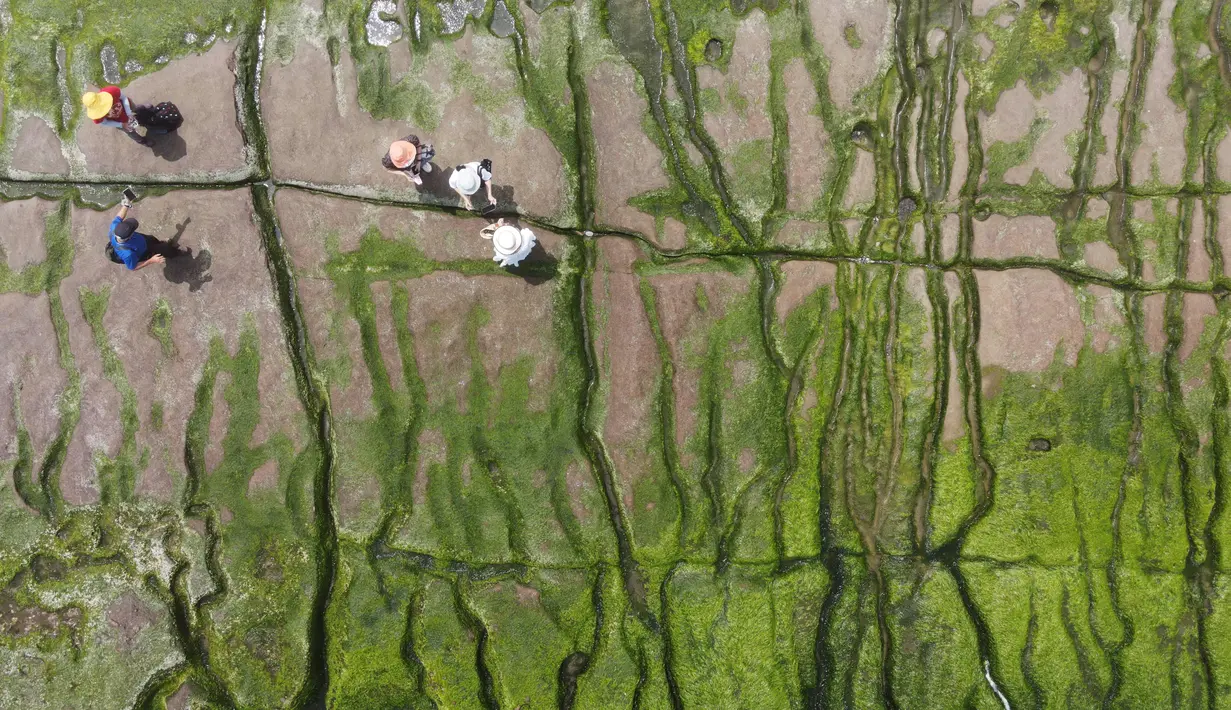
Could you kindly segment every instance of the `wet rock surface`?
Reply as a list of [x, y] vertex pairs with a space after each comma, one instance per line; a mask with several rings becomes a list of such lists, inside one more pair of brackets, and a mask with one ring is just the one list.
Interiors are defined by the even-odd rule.
[[[0, 707], [931, 707], [939, 705], [1215, 706], [1230, 681], [1223, 493], [1228, 357], [1228, 145], [1212, 111], [1226, 96], [1208, 8], [1176, 3], [973, 2], [973, 6], [830, 2], [386, 2], [125, 6], [149, 20], [136, 36], [108, 2], [65, 10], [54, 0], [9, 0], [4, 13], [0, 240]], [[117, 81], [138, 101], [175, 101], [187, 120], [174, 141], [152, 151], [85, 119], [72, 99], [93, 80]], [[133, 182], [140, 229], [184, 250], [167, 264], [126, 271], [102, 252], [121, 189]], [[491, 157], [496, 208], [465, 212], [447, 182], [454, 165]], [[538, 247], [520, 267], [502, 269], [480, 231], [500, 218], [536, 232]], [[379, 165], [391, 141], [411, 133], [436, 147], [421, 187]]]

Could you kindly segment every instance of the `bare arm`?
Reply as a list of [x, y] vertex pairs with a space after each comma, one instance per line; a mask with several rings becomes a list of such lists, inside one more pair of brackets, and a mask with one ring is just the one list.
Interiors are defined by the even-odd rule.
[[386, 171], [391, 173], [398, 174], [405, 178], [412, 183], [417, 183], [421, 181], [409, 172], [405, 170], [389, 169], [386, 168]]
[[122, 220], [126, 218], [130, 207], [128, 204], [122, 204], [117, 214], [118, 217]]
[[133, 270], [140, 270], [152, 264], [160, 264], [165, 263], [165, 258], [162, 254], [157, 254], [144, 261], [139, 263]]
[[121, 94], [121, 101], [124, 107], [125, 112], [128, 117], [129, 121], [125, 128], [125, 130], [131, 133], [136, 131], [138, 124], [129, 99], [126, 95]]
[[490, 180], [485, 181], [486, 192], [488, 200], [491, 205], [495, 205], [497, 201], [494, 197], [492, 191], [492, 184]]

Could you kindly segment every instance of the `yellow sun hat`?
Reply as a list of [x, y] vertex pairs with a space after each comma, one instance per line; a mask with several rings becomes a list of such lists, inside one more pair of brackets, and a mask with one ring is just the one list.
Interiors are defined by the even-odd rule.
[[103, 119], [110, 111], [113, 105], [114, 100], [110, 93], [104, 92], [86, 92], [82, 97], [82, 103], [85, 108], [87, 117], [93, 120]]

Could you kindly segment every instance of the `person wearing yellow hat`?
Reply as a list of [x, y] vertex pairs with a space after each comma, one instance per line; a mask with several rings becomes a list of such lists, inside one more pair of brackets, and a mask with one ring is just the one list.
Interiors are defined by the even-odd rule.
[[81, 99], [87, 115], [95, 124], [122, 129], [133, 140], [143, 145], [148, 145], [148, 140], [137, 132], [138, 124], [130, 99], [116, 86], [107, 86], [96, 92], [86, 92]]
[[389, 172], [401, 175], [416, 185], [422, 185], [421, 173], [430, 172], [432, 168], [431, 161], [435, 155], [434, 148], [429, 144], [422, 143], [417, 136], [412, 134], [393, 142], [382, 159], [382, 165]]

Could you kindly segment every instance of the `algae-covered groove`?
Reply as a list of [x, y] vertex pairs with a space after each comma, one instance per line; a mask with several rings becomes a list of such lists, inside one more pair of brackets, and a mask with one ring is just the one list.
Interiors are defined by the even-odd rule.
[[[848, 433], [845, 437], [841, 477], [847, 514], [856, 529], [864, 554], [864, 563], [871, 582], [873, 614], [877, 629], [880, 652], [880, 674], [878, 678], [878, 688], [881, 701], [886, 707], [896, 708], [889, 676], [891, 661], [887, 655], [890, 646], [889, 635], [884, 613], [884, 589], [876, 521], [881, 505], [882, 474], [892, 475], [892, 471], [881, 471], [875, 461], [869, 462], [876, 455], [868, 451], [872, 447], [871, 418], [869, 398], [875, 366], [872, 361], [874, 346], [867, 326], [874, 317], [875, 300], [870, 292], [870, 279], [865, 269], [856, 269], [854, 286], [843, 309], [848, 319], [859, 318], [862, 327], [854, 330], [861, 335], [854, 371], [853, 384], [858, 397], [859, 441], [853, 446]], [[859, 473], [870, 475], [872, 470], [876, 470], [874, 477], [874, 499], [870, 517], [860, 513], [857, 486]], [[869, 585], [865, 582], [860, 588], [858, 608], [862, 611], [864, 598]], [[846, 678], [847, 693], [852, 693], [853, 671], [848, 667]], [[842, 409], [837, 406], [832, 414], [839, 417]], [[864, 634], [862, 616], [860, 638]], [[856, 459], [852, 461], [852, 449]]]
[[943, 432], [946, 413], [949, 405], [948, 398], [951, 376], [949, 352], [950, 348], [951, 326], [947, 291], [941, 273], [929, 272], [926, 287], [930, 306], [934, 348], [934, 373], [932, 379], [932, 408], [921, 446], [920, 465], [920, 480], [914, 496], [913, 529], [912, 547], [915, 554], [927, 556], [932, 552], [928, 532], [933, 495], [934, 479], [937, 452]]
[[594, 610], [594, 631], [588, 651], [573, 651], [562, 661], [557, 674], [557, 707], [561, 710], [573, 710], [576, 701], [577, 685], [579, 680], [589, 669], [602, 650], [603, 640], [603, 630], [605, 626], [605, 608], [603, 597], [606, 575], [606, 566], [600, 563], [595, 565], [593, 585], [591, 591], [591, 605]]
[[466, 628], [474, 635], [476, 640], [475, 667], [479, 682], [479, 699], [484, 710], [501, 710], [500, 699], [502, 695], [497, 686], [497, 680], [493, 674], [488, 658], [489, 633], [486, 625], [477, 613], [471, 607], [463, 588], [467, 583], [462, 579], [456, 579], [452, 585], [455, 610]]
[[1090, 657], [1090, 653], [1078, 632], [1071, 608], [1071, 593], [1067, 582], [1061, 582], [1061, 594], [1060, 617], [1062, 627], [1074, 653], [1079, 673], [1086, 692], [1091, 699], [1098, 699], [1104, 695], [1095, 669]]
[[850, 646], [850, 658], [845, 667], [842, 677], [842, 705], [843, 709], [856, 707], [856, 678], [858, 674], [859, 664], [855, 659], [862, 658], [867, 632], [867, 623], [865, 619], [865, 605], [868, 587], [867, 580], [862, 580], [858, 586], [854, 608], [855, 624], [854, 639]]
[[260, 90], [263, 70], [265, 41], [270, 0], [262, 3], [260, 24], [257, 33], [247, 32], [236, 51], [236, 74], [235, 95], [236, 120], [247, 152], [255, 161], [257, 179], [266, 179], [271, 171], [269, 149], [260, 106]]
[[[896, 77], [901, 85], [897, 102], [892, 117], [893, 143], [892, 148], [892, 163], [894, 167], [894, 192], [892, 197], [895, 202], [905, 197], [909, 189], [909, 143], [906, 135], [910, 127], [909, 114], [916, 97], [916, 85], [914, 68], [909, 65], [924, 66], [910, 53], [911, 27], [911, 0], [894, 0], [894, 11], [893, 54]], [[920, 138], [919, 149], [923, 149], [923, 142]]]
[[889, 507], [901, 465], [905, 414], [902, 394], [898, 386], [896, 350], [898, 343], [899, 296], [901, 268], [895, 265], [891, 269], [884, 350], [883, 351], [886, 386], [891, 402], [891, 434], [889, 463], [886, 469], [878, 472], [876, 484], [876, 494], [871, 525], [871, 540], [873, 547], [868, 550], [869, 570], [872, 574], [875, 597], [875, 609], [881, 649], [881, 698], [887, 708], [898, 707], [893, 692], [893, 638], [888, 621], [889, 594], [880, 561], [879, 539], [885, 520], [885, 512]]
[[590, 279], [595, 267], [595, 252], [594, 243], [578, 239], [578, 246], [584, 260], [583, 268], [578, 271], [577, 305], [574, 317], [577, 323], [581, 341], [580, 346], [587, 383], [580, 393], [579, 414], [579, 434], [591, 466], [602, 488], [617, 545], [618, 557], [625, 589], [635, 613], [649, 629], [657, 631], [659, 625], [647, 604], [644, 579], [633, 556], [631, 537], [627, 521], [620, 503], [614, 476], [614, 468], [596, 424], [592, 421], [595, 398], [600, 387], [600, 368], [594, 344], [591, 323], [592, 304], [591, 299]]
[[[922, 191], [923, 199], [929, 203], [942, 199], [949, 189], [952, 177], [952, 159], [949, 152], [952, 123], [956, 110], [956, 100], [958, 63], [957, 38], [959, 33], [963, 28], [963, 21], [968, 13], [964, 1], [956, 1], [951, 2], [952, 7], [948, 32], [946, 38], [946, 62], [943, 86], [943, 100], [936, 144], [937, 160], [939, 167], [939, 175], [931, 190]], [[931, 173], [921, 165], [919, 171], [921, 180], [926, 180]], [[925, 142], [920, 140], [920, 159], [926, 158]], [[930, 214], [929, 208], [924, 214]]]
[[754, 260], [758, 271], [760, 289], [759, 293], [760, 323], [762, 345], [768, 358], [774, 365], [783, 379], [790, 379], [792, 368], [786, 364], [779, 342], [775, 335], [776, 311], [775, 307], [779, 286], [772, 259], [761, 257]]
[[685, 710], [684, 704], [675, 670], [675, 654], [672, 639], [670, 622], [671, 608], [668, 591], [670, 584], [680, 565], [677, 563], [671, 567], [664, 576], [659, 592], [662, 617], [662, 627], [660, 635], [662, 648], [663, 668], [672, 710]]
[[762, 344], [768, 357], [778, 370], [779, 376], [787, 385], [783, 405], [783, 429], [786, 451], [786, 459], [782, 466], [782, 472], [775, 487], [773, 510], [775, 559], [780, 570], [785, 560], [785, 521], [782, 512], [782, 503], [786, 488], [798, 466], [797, 446], [793, 416], [798, 399], [803, 389], [803, 373], [812, 356], [812, 347], [816, 336], [822, 329], [819, 322], [809, 337], [809, 343], [793, 365], [789, 365], [785, 360], [776, 327], [776, 302], [779, 290], [778, 274], [771, 260], [758, 257], [756, 261], [760, 280], [760, 319]]
[[782, 511], [782, 505], [788, 485], [798, 472], [799, 463], [795, 431], [794, 416], [803, 395], [805, 374], [816, 355], [816, 351], [824, 329], [823, 321], [814, 325], [807, 342], [794, 365], [790, 377], [784, 404], [784, 429], [786, 433], [787, 453], [787, 460], [784, 472], [775, 490], [773, 511], [774, 519], [774, 547], [778, 571], [785, 571], [788, 565], [785, 538], [785, 518]]
[[829, 583], [819, 616], [813, 646], [816, 680], [815, 685], [804, 689], [807, 707], [811, 710], [829, 708], [829, 696], [836, 674], [835, 654], [828, 639], [835, 612], [844, 590], [846, 578], [843, 560], [835, 541], [832, 523], [832, 489], [826, 482], [834, 480], [826, 464], [829, 448], [837, 434], [838, 414], [846, 400], [854, 337], [851, 316], [844, 301], [845, 285], [852, 276], [848, 267], [838, 270], [839, 306], [842, 316], [842, 330], [838, 376], [834, 378], [827, 420], [820, 439], [817, 469], [818, 485], [818, 529], [821, 559], [828, 573]]
[[[1124, 650], [1131, 645], [1134, 637], [1134, 622], [1122, 609], [1120, 595], [1120, 567], [1125, 561], [1121, 528], [1123, 511], [1127, 496], [1130, 480], [1139, 477], [1141, 472], [1141, 452], [1144, 433], [1143, 419], [1142, 354], [1146, 348], [1141, 326], [1142, 310], [1140, 294], [1129, 294], [1126, 298], [1126, 322], [1130, 336], [1124, 371], [1131, 393], [1131, 419], [1126, 458], [1110, 520], [1112, 549], [1105, 570], [1112, 610], [1122, 629], [1122, 637], [1106, 650], [1114, 668], [1121, 666]], [[1103, 707], [1110, 707], [1118, 698], [1122, 680], [1121, 675], [1113, 672], [1111, 682], [1102, 701]]]
[[1208, 17], [1207, 30], [1210, 48], [1216, 57], [1220, 75], [1224, 85], [1231, 85], [1231, 65], [1228, 58], [1228, 49], [1222, 34], [1219, 29], [1222, 25], [1223, 18], [1227, 0], [1216, 0]]
[[733, 528], [727, 523], [725, 499], [722, 483], [722, 449], [721, 445], [722, 417], [721, 399], [717, 396], [712, 396], [709, 405], [706, 448], [707, 460], [701, 477], [702, 485], [710, 502], [712, 523], [719, 533], [715, 557], [715, 572], [720, 576], [726, 575], [730, 562], [729, 545]]
[[187, 558], [179, 549], [179, 534], [178, 519], [174, 519], [164, 537], [164, 549], [175, 564], [170, 581], [171, 610], [174, 630], [177, 642], [190, 666], [193, 678], [210, 701], [228, 708], [238, 707], [235, 699], [223, 681], [210, 667], [208, 650], [202, 628], [203, 618], [194, 613], [189, 597], [187, 578], [191, 568]]
[[164, 697], [168, 687], [182, 683], [189, 670], [188, 663], [181, 662], [154, 672], [146, 681], [137, 694], [132, 706], [133, 710], [165, 710], [166, 705]]
[[[59, 430], [50, 450], [45, 456], [39, 472], [39, 482], [48, 504], [46, 515], [49, 522], [55, 525], [59, 520], [65, 504], [59, 486], [59, 480], [64, 464], [69, 444], [75, 431], [80, 415], [81, 374], [70, 348], [67, 322], [60, 293], [60, 283], [58, 279], [47, 289], [52, 322], [57, 342], [60, 364], [67, 374], [68, 381], [60, 400], [61, 416]], [[61, 208], [67, 217], [67, 205]]]
[[[1082, 523], [1081, 510], [1079, 503], [1079, 487], [1074, 477], [1070, 482], [1071, 494], [1071, 504], [1076, 525], [1080, 573], [1085, 589], [1085, 602], [1086, 621], [1096, 645], [1108, 664], [1110, 675], [1107, 690], [1100, 689], [1100, 680], [1086, 656], [1079, 637], [1076, 633], [1069, 633], [1077, 653], [1084, 681], [1094, 700], [1106, 699], [1114, 696], [1122, 681], [1122, 669], [1119, 651], [1115, 642], [1109, 641], [1099, 629], [1096, 604], [1095, 583], [1086, 532]], [[1068, 631], [1071, 624], [1071, 615], [1068, 605], [1069, 592], [1066, 584], [1064, 588], [1064, 606], [1062, 610], [1062, 618]], [[1109, 589], [1109, 595], [1116, 591]]]
[[670, 159], [673, 174], [685, 191], [688, 197], [686, 209], [694, 210], [699, 220], [716, 236], [721, 232], [717, 212], [712, 204], [702, 197], [688, 175], [685, 165], [690, 163], [677, 141], [663, 103], [666, 80], [663, 74], [664, 53], [657, 37], [653, 6], [649, 0], [604, 0], [601, 6], [607, 17], [607, 30], [617, 48], [643, 79], [651, 115], [666, 147], [666, 153]]
[[[1210, 568], [1210, 551], [1205, 547], [1204, 530], [1198, 530], [1198, 502], [1193, 470], [1197, 463], [1200, 445], [1192, 423], [1185, 410], [1178, 352], [1183, 338], [1185, 325], [1182, 314], [1183, 296], [1168, 294], [1165, 304], [1166, 344], [1164, 349], [1162, 367], [1165, 409], [1178, 443], [1176, 461], [1179, 471], [1185, 530], [1188, 546], [1185, 562], [1185, 576], [1188, 584], [1187, 602], [1196, 621], [1198, 656], [1201, 664], [1208, 708], [1216, 707], [1216, 690], [1206, 630], [1206, 620], [1211, 610], [1210, 599], [1214, 570]], [[1182, 271], [1187, 260], [1187, 239], [1180, 239], [1177, 251], [1177, 267]], [[1181, 218], [1180, 234], [1186, 235], [1186, 220]]]
[[698, 526], [696, 531], [697, 539], [692, 541], [692, 516], [689, 503], [691, 499], [680, 474], [680, 460], [677, 448], [677, 438], [675, 404], [675, 366], [670, 347], [665, 336], [657, 305], [657, 296], [651, 284], [644, 277], [639, 280], [639, 292], [660, 359], [659, 388], [657, 399], [659, 414], [659, 426], [661, 430], [663, 463], [675, 492], [677, 513], [679, 521], [678, 544], [681, 550], [689, 549], [692, 542], [700, 542], [705, 528]]
[[[733, 247], [725, 249], [703, 250], [691, 249], [675, 251], [660, 249], [642, 235], [617, 229], [601, 229], [585, 230], [553, 224], [531, 215], [517, 215], [520, 222], [552, 231], [563, 236], [589, 240], [605, 237], [635, 240], [657, 258], [672, 262], [721, 256], [760, 258], [778, 261], [791, 260], [885, 266], [897, 265], [939, 272], [955, 271], [966, 267], [984, 271], [1002, 271], [1016, 269], [1040, 269], [1049, 271], [1068, 280], [1107, 287], [1121, 292], [1164, 293], [1175, 291], [1219, 295], [1231, 292], [1231, 277], [1223, 276], [1207, 281], [1176, 279], [1151, 283], [1143, 280], [1140, 272], [1126, 276], [1116, 276], [1087, 267], [1079, 267], [1063, 261], [1029, 256], [995, 259], [967, 255], [948, 260], [938, 258], [874, 257], [844, 250], [818, 252], [776, 247]], [[184, 184], [185, 189], [227, 189], [265, 187], [292, 189], [379, 206], [387, 206], [461, 216], [474, 216], [472, 212], [454, 206], [413, 203], [358, 195], [294, 181], [271, 180], [259, 182], [249, 180], [223, 186], [214, 185]], [[107, 182], [102, 184], [114, 187], [116, 194], [130, 182]], [[1117, 189], [1107, 193], [1112, 200], [1125, 197]], [[68, 185], [86, 185], [76, 180]], [[1, 189], [7, 182], [0, 180]]]
[[575, 15], [570, 13], [570, 31], [572, 38], [568, 48], [567, 78], [573, 96], [575, 137], [577, 152], [578, 212], [582, 229], [593, 230], [595, 225], [596, 184], [593, 175], [597, 163], [591, 117], [591, 106], [586, 82], [581, 70], [577, 47], [580, 43]]
[[1125, 264], [1131, 277], [1140, 278], [1141, 266], [1139, 255], [1131, 247], [1131, 241], [1125, 235], [1129, 207], [1127, 198], [1131, 181], [1131, 160], [1136, 147], [1137, 117], [1143, 110], [1143, 90], [1144, 78], [1151, 62], [1150, 34], [1158, 9], [1157, 0], [1142, 0], [1141, 17], [1135, 35], [1128, 82], [1121, 108], [1116, 147], [1116, 189], [1109, 194], [1108, 240], [1119, 254], [1121, 262]]
[[334, 510], [334, 465], [336, 453], [332, 429], [332, 416], [327, 393], [322, 390], [314, 372], [311, 349], [302, 315], [295, 279], [274, 210], [272, 188], [266, 185], [251, 187], [253, 203], [268, 267], [275, 286], [288, 348], [304, 410], [315, 424], [315, 436], [323, 458], [314, 480], [314, 493], [317, 559], [317, 571], [308, 632], [308, 668], [304, 682], [293, 702], [295, 709], [324, 707], [329, 684], [328, 634], [326, 618], [334, 590], [339, 555], [337, 525]]
[[426, 689], [427, 677], [426, 669], [416, 649], [415, 625], [417, 619], [422, 612], [425, 598], [424, 587], [420, 586], [418, 590], [412, 594], [406, 604], [405, 615], [406, 619], [401, 642], [399, 646], [399, 654], [404, 665], [414, 679], [416, 690], [420, 697], [427, 698], [428, 694]]
[[[1211, 416], [1211, 433], [1210, 442], [1212, 450], [1213, 501], [1206, 519], [1203, 535], [1206, 549], [1205, 566], [1211, 579], [1222, 567], [1222, 547], [1218, 535], [1226, 509], [1227, 488], [1228, 436], [1231, 431], [1231, 419], [1228, 415], [1228, 406], [1231, 402], [1231, 373], [1225, 360], [1214, 355], [1211, 359], [1211, 388], [1214, 394], [1214, 401]], [[1227, 344], [1231, 339], [1231, 324], [1227, 321], [1231, 313], [1231, 304], [1225, 298], [1218, 301], [1220, 324], [1214, 353], [1224, 352]]]
[[1065, 201], [1058, 214], [1058, 240], [1062, 250], [1069, 251], [1074, 231], [1085, 216], [1087, 207], [1086, 195], [1095, 170], [1096, 160], [1095, 142], [1106, 106], [1110, 89], [1110, 81], [1105, 72], [1109, 64], [1110, 46], [1107, 38], [1103, 36], [1103, 26], [1096, 24], [1094, 30], [1099, 40], [1099, 51], [1088, 63], [1085, 69], [1088, 99], [1083, 121], [1082, 133], [1071, 175], [1074, 188], [1072, 193]]
[[668, 30], [667, 56], [672, 65], [672, 72], [685, 109], [685, 127], [691, 141], [700, 153], [709, 170], [711, 182], [717, 193], [724, 212], [744, 244], [753, 245], [754, 241], [748, 227], [734, 206], [728, 187], [725, 173], [714, 141], [698, 124], [698, 113], [695, 94], [693, 88], [695, 84], [694, 69], [689, 65], [685, 44], [679, 36], [678, 22], [670, 0], [658, 0], [658, 5]]
[[1029, 614], [1026, 634], [1019, 661], [1020, 671], [1030, 692], [1036, 710], [1041, 710], [1046, 707], [1046, 694], [1036, 677], [1033, 661], [1035, 639], [1038, 632], [1038, 617], [1035, 598], [1035, 590], [1032, 585], [1029, 598]]
[[965, 611], [975, 630], [979, 655], [989, 682], [997, 693], [1003, 693], [1003, 684], [997, 681], [997, 662], [989, 628], [969, 593], [966, 580], [960, 566], [962, 549], [967, 535], [971, 529], [985, 518], [992, 508], [995, 488], [995, 470], [983, 452], [981, 369], [978, 352], [980, 325], [980, 312], [978, 291], [973, 272], [968, 269], [959, 269], [958, 274], [962, 294], [963, 326], [958, 333], [958, 364], [971, 459], [976, 473], [975, 490], [975, 502], [970, 512], [962, 521], [953, 537], [934, 551], [934, 557], [944, 565], [955, 581]]

